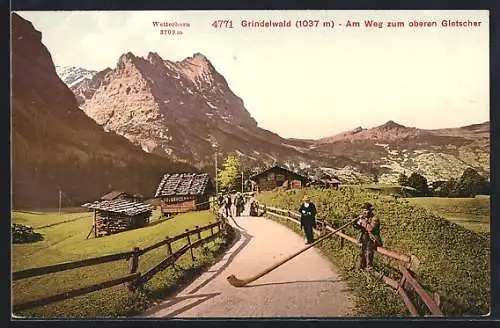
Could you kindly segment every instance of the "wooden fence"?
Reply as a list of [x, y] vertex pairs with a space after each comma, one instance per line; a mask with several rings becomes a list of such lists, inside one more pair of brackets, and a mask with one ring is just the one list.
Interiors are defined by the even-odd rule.
[[[126, 283], [129, 290], [133, 291], [142, 288], [155, 274], [164, 270], [175, 263], [182, 255], [189, 251], [193, 261], [195, 260], [193, 249], [204, 245], [226, 235], [228, 224], [224, 218], [220, 218], [216, 222], [190, 230], [186, 229], [184, 233], [171, 237], [167, 237], [163, 240], [152, 245], [142, 249], [135, 247], [130, 251], [82, 260], [35, 268], [14, 272], [12, 276], [13, 281], [59, 272], [72, 269], [127, 259], [129, 260], [128, 272], [125, 276], [96, 284], [77, 289], [70, 290], [62, 293], [18, 304], [13, 304], [13, 311], [19, 311], [24, 310], [71, 298], [118, 285]], [[165, 246], [167, 249], [167, 257], [159, 263], [148, 270], [143, 274], [137, 271], [139, 264], [139, 257], [153, 250]], [[180, 240], [185, 240], [185, 244], [179, 249], [174, 252], [172, 250], [172, 244]], [[202, 239], [201, 234], [206, 231], [210, 231], [210, 235]]]
[[[393, 288], [401, 297], [412, 316], [419, 316], [418, 311], [408, 295], [409, 292], [415, 292], [422, 300], [433, 316], [442, 316], [443, 314], [439, 307], [440, 300], [438, 292], [431, 295], [422, 287], [414, 276], [414, 272], [418, 269], [419, 261], [417, 257], [392, 251], [383, 247], [377, 247], [376, 251], [382, 255], [396, 261], [396, 268], [400, 271], [402, 276], [399, 281], [395, 280], [380, 273], [376, 273], [376, 277], [382, 282]], [[259, 204], [259, 210], [265, 214], [270, 215], [299, 224], [300, 214], [291, 211], [267, 206], [264, 204]], [[316, 218], [318, 229], [314, 229], [317, 234], [323, 235], [330, 231], [335, 231], [334, 227], [330, 226], [325, 219]], [[342, 230], [334, 234], [340, 237], [340, 247], [344, 247], [344, 241], [346, 240], [359, 247], [361, 246], [357, 239], [345, 234]]]

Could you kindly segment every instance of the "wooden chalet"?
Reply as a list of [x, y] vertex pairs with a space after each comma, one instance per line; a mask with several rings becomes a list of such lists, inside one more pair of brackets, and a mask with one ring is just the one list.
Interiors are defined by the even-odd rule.
[[284, 168], [276, 165], [248, 178], [252, 181], [252, 190], [258, 192], [265, 191], [269, 191], [273, 190], [277, 188], [290, 189], [300, 189], [306, 186], [311, 180], [307, 177], [299, 174]]
[[101, 200], [90, 203], [83, 204], [82, 206], [94, 210], [94, 219], [93, 226], [94, 236], [97, 237], [103, 235], [107, 235], [145, 226], [149, 224], [149, 219], [152, 213], [152, 206], [148, 204], [122, 199], [113, 199], [111, 200]]
[[204, 210], [210, 208], [209, 197], [215, 193], [214, 185], [208, 174], [204, 173], [199, 174], [193, 173], [182, 173], [178, 174], [165, 174], [162, 179], [155, 194], [155, 198], [160, 199], [162, 214], [168, 216], [176, 213], [180, 213], [195, 210]]

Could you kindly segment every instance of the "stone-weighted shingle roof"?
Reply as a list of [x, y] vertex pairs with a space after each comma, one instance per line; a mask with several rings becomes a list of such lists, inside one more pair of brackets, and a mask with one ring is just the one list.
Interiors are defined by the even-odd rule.
[[210, 182], [210, 176], [206, 173], [199, 174], [191, 173], [182, 173], [178, 174], [165, 174], [162, 179], [159, 185], [155, 194], [155, 197], [170, 196], [196, 196], [204, 194]]
[[87, 203], [80, 206], [84, 207], [99, 210], [124, 214], [128, 216], [132, 216], [150, 211], [152, 211], [152, 205], [138, 202], [129, 201], [121, 199], [117, 199], [115, 200], [104, 200]]
[[118, 198], [122, 196], [128, 197], [132, 197], [133, 195], [129, 193], [121, 191], [112, 191], [106, 194], [101, 197], [101, 200], [113, 200]]

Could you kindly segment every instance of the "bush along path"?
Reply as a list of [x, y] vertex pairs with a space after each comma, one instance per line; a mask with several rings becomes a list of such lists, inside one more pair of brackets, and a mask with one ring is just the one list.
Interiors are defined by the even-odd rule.
[[[440, 296], [440, 306], [445, 316], [486, 315], [490, 309], [490, 240], [488, 236], [470, 231], [445, 219], [439, 217], [420, 207], [409, 205], [406, 200], [378, 195], [354, 188], [344, 188], [339, 190], [323, 190], [305, 189], [298, 191], [285, 191], [260, 194], [259, 201], [263, 204], [292, 211], [296, 211], [303, 196], [307, 193], [318, 208], [318, 217], [327, 219], [332, 227], [339, 226], [354, 214], [359, 214], [361, 203], [368, 201], [372, 203], [381, 222], [381, 232], [384, 243], [384, 247], [402, 253], [415, 255], [420, 261], [420, 265], [416, 273], [418, 280], [426, 290], [438, 292]], [[321, 244], [320, 248], [341, 270], [357, 297], [357, 311], [360, 316], [390, 316], [409, 315], [402, 300], [390, 289], [383, 284], [371, 278], [356, 267], [360, 249], [351, 245], [340, 248], [338, 238], [334, 237]], [[375, 269], [389, 277], [397, 274], [389, 260], [376, 253], [375, 260]], [[419, 299], [412, 299], [422, 315], [428, 315], [425, 307]], [[354, 228], [348, 228], [345, 233], [352, 236], [358, 235]], [[283, 222], [299, 233], [296, 223]]]

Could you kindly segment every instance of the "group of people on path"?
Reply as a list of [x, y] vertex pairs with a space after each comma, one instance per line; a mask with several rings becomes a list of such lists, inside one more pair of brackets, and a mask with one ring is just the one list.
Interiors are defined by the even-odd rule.
[[[362, 205], [362, 214], [356, 217], [356, 221], [353, 223], [353, 227], [361, 232], [360, 233], [358, 240], [361, 244], [359, 268], [368, 271], [373, 269], [373, 260], [375, 251], [377, 247], [382, 246], [382, 240], [380, 234], [380, 221], [374, 216], [374, 207], [369, 203], [367, 202]], [[314, 238], [313, 229], [316, 228], [316, 216], [317, 212], [315, 204], [311, 201], [309, 197], [305, 196], [298, 210], [300, 214], [300, 226], [303, 230], [305, 234], [306, 244], [310, 244], [314, 242]]]
[[257, 204], [256, 200], [252, 197], [251, 199], [245, 199], [245, 197], [242, 193], [238, 192], [234, 196], [234, 198], [229, 194], [223, 195], [219, 193], [218, 200], [219, 206], [222, 210], [222, 214], [226, 217], [230, 217], [233, 218], [233, 213], [232, 208], [234, 203], [235, 211], [235, 216], [237, 217], [242, 216], [245, 208], [245, 204], [249, 201], [250, 203], [249, 216], [257, 216]]

